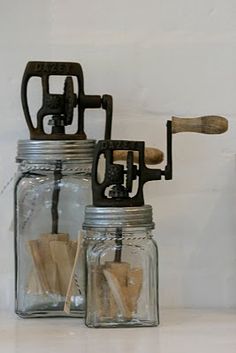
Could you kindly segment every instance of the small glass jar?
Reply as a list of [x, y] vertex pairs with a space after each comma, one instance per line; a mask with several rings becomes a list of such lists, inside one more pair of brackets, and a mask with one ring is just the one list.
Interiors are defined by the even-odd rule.
[[[18, 175], [15, 186], [15, 262], [16, 266], [15, 287], [16, 300], [15, 305], [15, 312], [22, 317], [68, 316], [64, 311], [66, 295], [76, 253], [78, 234], [82, 226], [85, 205], [91, 200], [91, 166], [95, 141], [90, 140], [82, 141], [19, 141], [17, 160], [19, 164]], [[71, 296], [71, 316], [84, 317], [84, 298], [83, 269], [81, 268], [79, 281], [74, 284]]]
[[85, 211], [84, 234], [86, 254], [86, 281], [87, 285], [86, 314], [86, 325], [89, 327], [110, 327], [155, 326], [159, 324], [158, 295], [158, 251], [156, 243], [152, 237], [152, 233], [153, 223], [151, 219], [152, 210], [151, 206], [114, 208], [104, 207], [94, 207], [88, 206]]

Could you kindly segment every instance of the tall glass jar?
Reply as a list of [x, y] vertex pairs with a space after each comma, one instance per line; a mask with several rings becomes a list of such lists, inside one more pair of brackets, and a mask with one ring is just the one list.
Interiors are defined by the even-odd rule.
[[88, 206], [85, 211], [84, 234], [86, 253], [86, 280], [87, 286], [86, 319], [86, 325], [90, 327], [103, 327], [156, 326], [159, 322], [158, 297], [158, 251], [156, 243], [153, 239], [152, 234], [153, 225], [152, 218], [152, 210], [151, 206], [134, 207], [96, 207]]
[[[18, 175], [15, 186], [15, 265], [16, 269], [15, 284], [15, 292], [16, 296], [15, 311], [19, 316], [24, 317], [65, 316], [64, 307], [67, 290], [76, 252], [78, 233], [82, 226], [85, 205], [91, 200], [91, 166], [95, 141], [91, 140], [75, 141], [30, 141], [19, 141], [17, 161], [19, 162]], [[84, 297], [83, 270], [81, 269], [79, 281], [74, 282], [71, 298], [71, 316], [84, 316]]]

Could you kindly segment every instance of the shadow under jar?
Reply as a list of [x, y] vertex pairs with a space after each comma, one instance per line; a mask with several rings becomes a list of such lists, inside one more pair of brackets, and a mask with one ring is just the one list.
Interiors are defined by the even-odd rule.
[[[152, 207], [147, 205], [140, 207], [103, 207], [94, 207], [90, 206], [86, 207], [85, 216], [85, 221], [83, 225], [86, 254], [86, 278], [87, 288], [86, 311], [86, 325], [90, 327], [112, 327], [157, 326], [159, 322], [158, 297], [158, 251], [156, 243], [153, 239], [152, 234], [153, 223], [150, 221], [152, 212]], [[144, 217], [137, 219], [140, 215], [144, 215]], [[133, 224], [136, 217], [136, 225]], [[134, 221], [130, 223], [129, 218]]]
[[[64, 311], [65, 298], [76, 253], [78, 234], [82, 226], [85, 205], [91, 200], [91, 165], [93, 156], [94, 140], [72, 141], [31, 141], [19, 141], [17, 161], [19, 162], [18, 175], [15, 186], [15, 265], [16, 269], [15, 282], [15, 312], [22, 317], [68, 316]], [[84, 268], [81, 262], [80, 278], [73, 286], [71, 298], [71, 316], [84, 317]]]

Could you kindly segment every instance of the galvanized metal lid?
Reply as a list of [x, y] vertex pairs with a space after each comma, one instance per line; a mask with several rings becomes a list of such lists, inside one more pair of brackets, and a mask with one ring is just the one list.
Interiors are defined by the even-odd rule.
[[154, 228], [154, 223], [152, 217], [152, 206], [148, 205], [137, 207], [101, 207], [87, 206], [85, 209], [85, 217], [83, 225], [83, 229], [94, 228], [104, 228], [125, 227], [130, 228], [143, 227]]
[[32, 140], [18, 140], [17, 153], [16, 161], [20, 162], [24, 160], [37, 161], [60, 160], [75, 160], [79, 163], [92, 163], [95, 145], [96, 140]]

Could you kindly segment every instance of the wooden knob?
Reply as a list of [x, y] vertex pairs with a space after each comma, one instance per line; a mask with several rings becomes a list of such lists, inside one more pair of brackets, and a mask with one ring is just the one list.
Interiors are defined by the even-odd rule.
[[193, 132], [207, 134], [221, 134], [228, 130], [228, 122], [226, 118], [218, 116], [202, 116], [204, 117], [190, 118], [186, 118], [172, 117], [172, 133], [187, 132]]
[[[145, 163], [150, 165], [154, 165], [159, 164], [164, 160], [164, 154], [161, 150], [154, 148], [146, 147], [145, 150]], [[114, 161], [125, 160], [127, 160], [127, 155], [128, 151], [126, 150], [115, 150], [113, 153], [113, 157]], [[139, 162], [139, 155], [138, 151], [134, 151], [133, 154], [134, 158], [134, 162], [137, 163]]]

